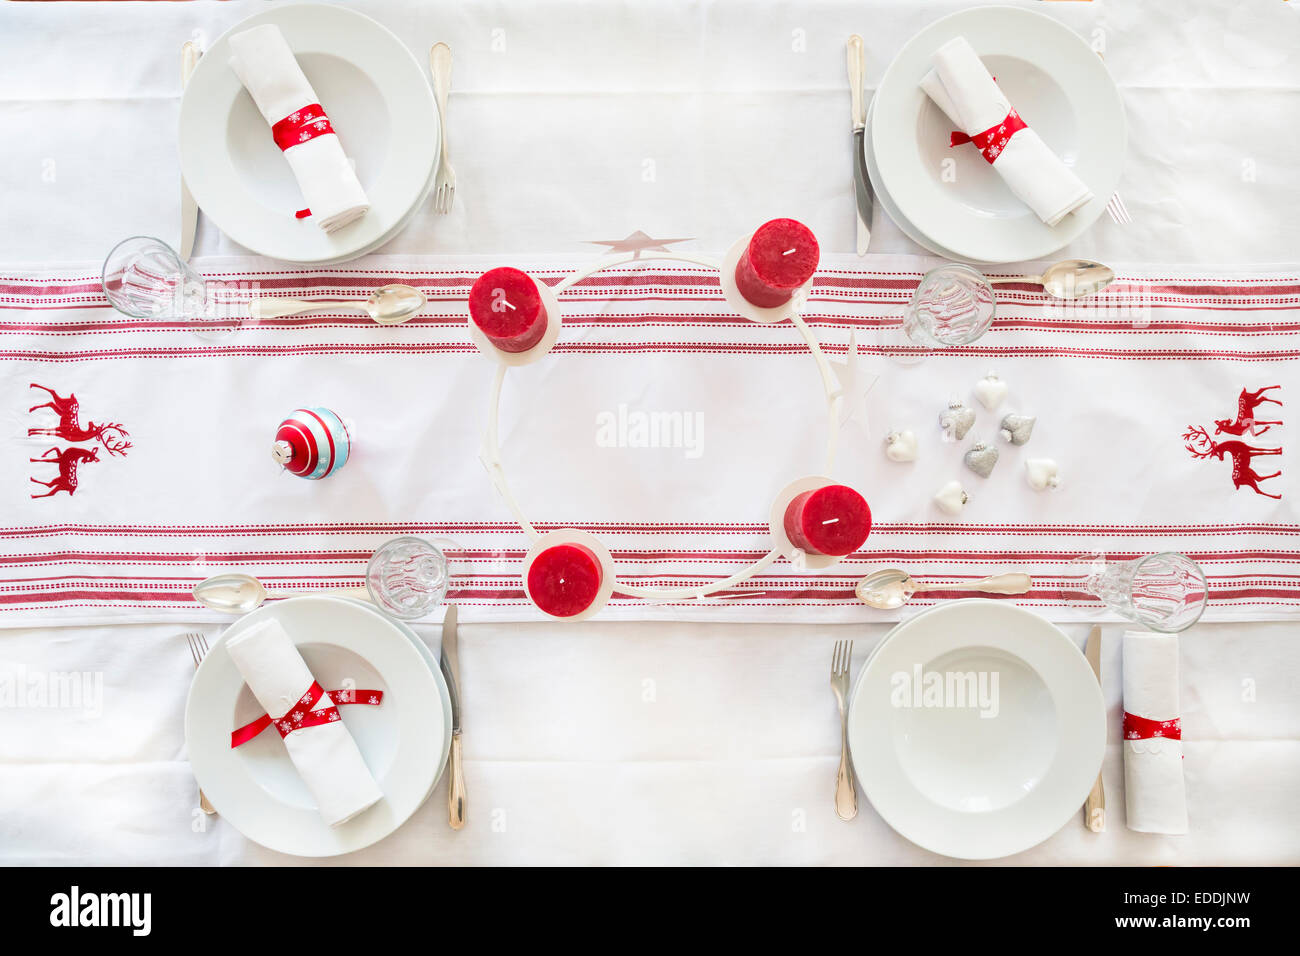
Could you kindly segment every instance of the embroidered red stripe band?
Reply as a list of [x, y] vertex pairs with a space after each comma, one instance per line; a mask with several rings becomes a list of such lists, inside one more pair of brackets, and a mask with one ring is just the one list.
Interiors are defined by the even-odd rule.
[[[347, 689], [326, 692], [315, 680], [305, 695], [280, 718], [274, 720], [266, 714], [232, 732], [231, 747], [235, 748], [256, 737], [268, 727], [274, 725], [282, 738], [295, 730], [316, 726], [341, 719], [336, 705], [355, 704], [379, 705], [383, 699], [383, 691], [364, 689], [353, 690]], [[327, 692], [333, 705], [317, 710], [312, 709]]]
[[292, 113], [272, 126], [273, 137], [278, 147], [283, 151], [319, 136], [334, 133], [332, 125], [320, 104], [316, 103], [306, 106]]
[[1124, 712], [1123, 719], [1123, 734], [1125, 739], [1129, 740], [1159, 738], [1165, 738], [1181, 740], [1181, 727], [1179, 718], [1163, 721], [1158, 721]]
[[988, 163], [993, 164], [1013, 135], [1028, 126], [1012, 108], [1006, 118], [1000, 123], [972, 137], [964, 133], [955, 131], [950, 136], [950, 147], [970, 142], [974, 143]]

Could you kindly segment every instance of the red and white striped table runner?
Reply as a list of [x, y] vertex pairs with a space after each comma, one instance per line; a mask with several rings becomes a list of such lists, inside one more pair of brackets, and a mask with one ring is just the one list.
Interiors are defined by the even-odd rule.
[[[532, 619], [518, 576], [526, 542], [476, 461], [493, 368], [469, 343], [465, 300], [473, 278], [500, 259], [374, 257], [336, 268], [302, 271], [254, 258], [199, 261], [202, 272], [229, 285], [226, 296], [361, 297], [383, 282], [405, 281], [427, 291], [431, 307], [407, 326], [380, 328], [358, 313], [337, 311], [261, 322], [218, 342], [202, 341], [180, 323], [129, 319], [106, 306], [94, 266], [29, 272], [0, 268], [0, 360], [9, 451], [0, 468], [0, 623], [10, 626], [107, 620], [202, 619], [188, 592], [199, 579], [226, 569], [252, 573], [278, 591], [357, 586], [370, 552], [388, 537], [406, 532], [454, 539], [460, 554], [466, 618]], [[902, 309], [929, 260], [826, 256], [806, 316], [833, 362], [844, 361], [851, 333], [859, 346], [854, 395], [865, 399], [842, 429], [838, 476], [864, 490], [877, 523], [864, 549], [829, 571], [801, 575], [783, 560], [740, 588], [745, 599], [663, 606], [616, 598], [605, 615], [623, 619], [870, 620], [888, 617], [855, 603], [852, 586], [868, 570], [893, 564], [930, 580], [954, 582], [1013, 567], [1035, 574], [1036, 590], [1017, 601], [1063, 621], [1078, 616], [1060, 597], [1069, 559], [1087, 549], [1126, 558], [1164, 549], [1185, 551], [1205, 566], [1213, 593], [1208, 619], [1285, 619], [1300, 609], [1300, 526], [1292, 496], [1292, 404], [1300, 391], [1300, 268], [1198, 275], [1129, 268], [1104, 296], [1067, 306], [1028, 286], [1001, 286], [995, 328], [974, 346], [915, 361], [897, 332]], [[748, 324], [729, 313], [713, 272], [680, 263], [649, 261], [611, 268], [560, 296], [566, 324], [552, 358], [508, 375], [502, 402], [502, 453], [519, 502], [539, 529], [573, 525], [599, 533], [614, 553], [621, 581], [671, 586], [720, 580], [766, 552], [769, 501], [790, 478], [819, 471], [826, 427], [816, 370], [793, 327]], [[312, 483], [279, 474], [268, 452], [277, 422], [295, 407], [320, 404], [343, 415], [355, 440], [353, 458], [335, 477]], [[1284, 405], [1261, 404], [1247, 417], [1284, 422], [1252, 437], [1215, 429], [1237, 421], [1240, 395], [1265, 388]], [[965, 443], [942, 443], [936, 419], [951, 398], [963, 399], [979, 416]], [[650, 415], [697, 424], [662, 447], [641, 447], [637, 423]], [[988, 480], [963, 468], [960, 455], [976, 436], [997, 443], [1002, 457]], [[1064, 478], [1056, 492], [1037, 494], [1024, 481], [1025, 457], [1055, 458]], [[890, 427], [914, 429], [922, 446], [916, 463], [886, 461], [880, 446]], [[1007, 410], [1038, 416], [1030, 444], [1016, 449], [994, 437]], [[929, 497], [949, 479], [961, 480], [972, 500], [957, 519], [937, 511]], [[1011, 394], [995, 413], [983, 410], [971, 389], [990, 370], [1008, 382]], [[586, 260], [510, 259], [551, 285]], [[59, 430], [75, 395], [77, 432], [28, 436], [31, 428]], [[1280, 454], [1246, 453], [1234, 488], [1234, 441]]]

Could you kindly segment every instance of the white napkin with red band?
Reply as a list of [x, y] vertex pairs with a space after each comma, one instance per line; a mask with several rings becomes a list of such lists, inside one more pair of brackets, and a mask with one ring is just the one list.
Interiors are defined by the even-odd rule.
[[[1043, 141], [1031, 126], [1020, 130], [1009, 138], [991, 164], [1012, 191], [1048, 226], [1054, 226], [1067, 215], [1087, 203], [1094, 196], [1087, 186]], [[933, 56], [934, 67], [921, 81], [921, 88], [962, 132], [973, 137], [1002, 123], [1011, 111], [1012, 105], [966, 39], [958, 36], [944, 44]], [[955, 148], [975, 149], [968, 145]], [[1028, 124], [1030, 117], [1021, 117]]]
[[[383, 794], [366, 765], [357, 746], [342, 719], [292, 731], [283, 739], [290, 758], [316, 802], [325, 824], [336, 827], [379, 801]], [[277, 720], [290, 712], [315, 680], [295, 645], [278, 621], [271, 619], [255, 625], [227, 641], [226, 648], [253, 694], [268, 715]], [[325, 693], [311, 710], [335, 706]], [[273, 726], [266, 733], [276, 732]]]
[[[1135, 831], [1181, 835], [1188, 831], [1182, 740], [1157, 731], [1151, 736], [1134, 737], [1127, 731], [1123, 743], [1127, 826]], [[1123, 644], [1123, 708], [1126, 713], [1147, 721], [1166, 722], [1179, 720], [1179, 644], [1177, 636], [1142, 632], [1125, 632]], [[1150, 733], [1149, 729], [1134, 733]]]
[[[229, 41], [232, 53], [230, 64], [270, 126], [274, 125], [304, 107], [320, 102], [279, 28], [272, 24], [264, 24], [232, 35]], [[297, 181], [313, 219], [325, 232], [330, 233], [364, 216], [369, 208], [369, 201], [336, 133], [328, 133], [293, 146], [283, 152]]]

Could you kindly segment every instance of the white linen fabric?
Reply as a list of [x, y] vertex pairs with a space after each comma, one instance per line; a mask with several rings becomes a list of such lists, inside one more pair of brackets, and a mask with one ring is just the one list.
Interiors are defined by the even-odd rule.
[[[282, 738], [288, 755], [316, 802], [324, 822], [331, 827], [348, 821], [380, 800], [384, 795], [366, 765], [350, 732], [342, 719], [291, 731]], [[305, 696], [315, 679], [289, 635], [277, 620], [266, 620], [227, 640], [225, 647], [257, 701], [274, 720], [292, 716], [294, 710], [305, 705]], [[312, 707], [313, 712], [335, 706], [326, 693]]]
[[[457, 51], [449, 121], [460, 188], [449, 216], [426, 205], [382, 252], [392, 255], [476, 254], [538, 270], [553, 253], [571, 262], [638, 228], [657, 237], [696, 237], [699, 250], [719, 252], [761, 220], [788, 215], [810, 224], [828, 254], [854, 249], [843, 37], [864, 36], [869, 89], [910, 35], [968, 0], [756, 0], [702, 4], [673, 0], [539, 0], [429, 5], [425, 0], [369, 0], [361, 7], [424, 56], [435, 38]], [[445, 785], [392, 838], [336, 862], [362, 864], [953, 864], [898, 837], [865, 802], [849, 827], [830, 808], [840, 728], [825, 682], [834, 639], [856, 638], [855, 671], [889, 626], [884, 614], [836, 625], [800, 609], [783, 623], [620, 621], [618, 604], [590, 623], [465, 623], [460, 642], [470, 814], [464, 831], [446, 828]], [[1057, 255], [1123, 263], [1179, 263], [1147, 276], [1221, 275], [1221, 293], [1244, 284], [1231, 275], [1289, 272], [1300, 242], [1296, 138], [1277, 135], [1278, 119], [1300, 112], [1300, 60], [1292, 41], [1300, 4], [1184, 0], [1173, 13], [1159, 4], [1016, 0], [1102, 45], [1131, 124], [1122, 192], [1133, 223], [1102, 220]], [[0, 858], [9, 863], [319, 865], [264, 850], [201, 811], [184, 749], [183, 712], [193, 665], [182, 634], [195, 620], [135, 617], [121, 608], [87, 608], [76, 627], [14, 611], [9, 590], [0, 604], [0, 818]], [[96, 262], [126, 234], [176, 235], [179, 169], [175, 149], [158, 148], [178, 120], [180, 44], [195, 34], [210, 41], [266, 4], [232, 3], [0, 4], [0, 121], [7, 132], [0, 184], [0, 261], [49, 278], [54, 262]], [[1202, 622], [1180, 637], [1189, 834], [1142, 834], [1124, 826], [1120, 624], [1108, 627], [1101, 658], [1110, 737], [1103, 775], [1114, 825], [1095, 835], [1078, 822], [1005, 864], [1300, 864], [1294, 795], [1300, 791], [1300, 648], [1293, 621]], [[1260, 525], [1294, 526], [1247, 489], [1231, 493], [1221, 461], [1167, 470], [1183, 447], [1177, 433], [1110, 451], [1155, 400], [1171, 420], [1185, 388], [1241, 389], [1260, 362], [1194, 362], [1188, 329], [1151, 332], [1183, 349], [1139, 399], [1112, 391], [1119, 357], [1061, 363], [1054, 379], [1022, 379], [1024, 334], [1070, 343], [1072, 316], [1021, 311], [1034, 292], [1000, 298], [996, 353], [890, 367], [869, 401], [897, 392], [898, 419], [873, 404], [874, 431], [847, 436], [845, 453], [874, 468], [883, 429], [911, 426], [922, 437], [943, 404], [993, 368], [1012, 386], [1011, 402], [1041, 417], [1030, 446], [1067, 464], [1059, 495], [1080, 472], [1142, 466], [1108, 497], [1133, 513], [1179, 505], [1183, 521], [1240, 526], [1240, 550], [1221, 549], [1216, 570], [1285, 591], [1291, 571], [1260, 551]], [[130, 416], [231, 373], [259, 398], [191, 421], [131, 450], [171, 448], [168, 480], [186, 483], [227, 452], [213, 420], [265, 441], [266, 422], [305, 402], [341, 403], [393, 375], [395, 403], [460, 403], [463, 415], [412, 429], [375, 417], [350, 465], [386, 484], [422, 455], [416, 513], [427, 520], [460, 494], [512, 529], [475, 462], [442, 451], [478, 441], [489, 364], [439, 365], [441, 351], [402, 351], [409, 343], [464, 342], [463, 327], [439, 325], [460, 307], [434, 291], [432, 309], [411, 327], [371, 331], [397, 364], [358, 351], [314, 361], [283, 329], [268, 330], [245, 359], [225, 366], [159, 359], [139, 367]], [[86, 488], [34, 523], [76, 532], [62, 548], [20, 530], [4, 567], [43, 566], [111, 585], [114, 553], [148, 553], [148, 537], [96, 528], [83, 517], [111, 487], [114, 518], [183, 523], [184, 511], [146, 509], [164, 482], [131, 481], [132, 457], [89, 465]], [[293, 550], [280, 534], [219, 535], [191, 523], [190, 536], [158, 558], [193, 578], [235, 555], [245, 571]], [[326, 586], [412, 514], [378, 509], [368, 532], [301, 529], [302, 579]], [[922, 252], [877, 208], [870, 256], [850, 268], [880, 285], [855, 317], [896, 321], [914, 275], [893, 276], [894, 255]], [[1230, 345], [1247, 326], [1269, 331], [1284, 352], [1296, 333], [1282, 311], [1229, 309], [1206, 287], [1172, 302], [1213, 341]], [[41, 351], [59, 352], [70, 339], [60, 321], [96, 312], [45, 308], [48, 284], [26, 302], [4, 302], [0, 346], [42, 330]], [[992, 570], [1004, 540], [1028, 556], [1061, 497], [1024, 497], [1035, 516], [1004, 535], [971, 538], [970, 561]], [[540, 400], [539, 376], [583, 379], [597, 358], [570, 354], [507, 381], [506, 403]], [[736, 405], [748, 417], [816, 397], [816, 373], [806, 355], [788, 359], [802, 381]], [[910, 568], [945, 534], [930, 525], [890, 530], [879, 559]], [[201, 215], [194, 264], [205, 274], [246, 253]], [[966, 474], [932, 447], [883, 487]], [[971, 503], [1033, 495], [1005, 459]], [[1138, 547], [1080, 526], [1037, 552]], [[734, 507], [745, 523], [761, 508], [752, 449], [736, 451], [735, 473], [755, 497]], [[1122, 355], [1131, 321], [1109, 314], [1089, 342]], [[312, 495], [344, 493], [280, 477], [308, 524], [317, 520]], [[516, 470], [561, 455], [504, 434]], [[16, 412], [3, 434], [25, 436], [27, 367], [4, 406]], [[38, 690], [73, 674], [91, 696], [52, 702]], [[305, 318], [323, 342], [348, 341], [341, 315]], [[311, 295], [362, 295], [338, 273], [313, 279]], [[92, 395], [112, 361], [43, 364], [89, 376]], [[636, 399], [599, 382], [587, 411]], [[572, 520], [569, 498], [534, 502], [543, 517]], [[720, 408], [706, 419], [706, 444], [739, 419]], [[606, 301], [611, 327], [626, 319], [626, 290]], [[650, 569], [660, 541], [627, 537]], [[682, 482], [684, 461], [665, 458], [659, 477]], [[1067, 390], [1047, 413], [1038, 403], [1046, 385]], [[618, 449], [580, 463], [606, 475]], [[1166, 545], [1155, 522], [1146, 523], [1146, 552]], [[662, 296], [672, 274], [638, 288], [645, 297]], [[364, 451], [389, 437], [397, 451], [376, 459]], [[718, 551], [741, 535], [702, 535]], [[269, 457], [253, 440], [249, 474]], [[502, 131], [531, 150], [502, 149]], [[259, 476], [232, 491], [265, 492]], [[1063, 625], [1081, 646], [1086, 625]], [[168, 345], [202, 346], [185, 332]], [[197, 624], [213, 640], [221, 623]]]
[[[1032, 126], [1032, 116], [1020, 118], [1030, 125], [1011, 136], [991, 164], [1010, 189], [1048, 225], [1052, 226], [1092, 198], [1092, 191], [1044, 142]], [[956, 37], [939, 48], [933, 56], [934, 68], [922, 78], [921, 87], [959, 129], [972, 137], [1002, 123], [1013, 107], [965, 37]]]
[[[1183, 741], [1164, 736], [1124, 740], [1124, 770], [1127, 825], [1130, 829], [1149, 833], [1182, 834], [1188, 831], [1187, 809], [1183, 770]], [[1172, 635], [1128, 631], [1123, 636], [1123, 706], [1126, 713], [1161, 722], [1177, 719], [1179, 715], [1179, 637]]]
[[[269, 125], [273, 126], [302, 108], [320, 102], [278, 26], [264, 24], [230, 36], [231, 65]], [[331, 233], [361, 218], [369, 209], [368, 199], [335, 131], [314, 137], [282, 151], [301, 189], [312, 219], [326, 232]]]

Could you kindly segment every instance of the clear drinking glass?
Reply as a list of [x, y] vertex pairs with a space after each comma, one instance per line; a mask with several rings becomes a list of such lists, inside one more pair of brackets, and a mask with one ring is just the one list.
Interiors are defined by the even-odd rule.
[[114, 308], [131, 317], [186, 321], [200, 337], [212, 339], [225, 337], [242, 323], [241, 310], [233, 304], [222, 305], [209, 291], [208, 283], [167, 244], [155, 238], [138, 236], [121, 241], [108, 255], [103, 266], [102, 283], [105, 294]]
[[1203, 571], [1192, 559], [1180, 553], [1164, 552], [1128, 561], [1109, 561], [1101, 554], [1086, 555], [1075, 561], [1084, 569], [1083, 590], [1116, 612], [1155, 631], [1175, 634], [1193, 625], [1201, 616], [1207, 603], [1208, 589]]
[[980, 272], [966, 265], [950, 263], [934, 269], [924, 275], [915, 291], [904, 315], [904, 330], [911, 341], [928, 349], [965, 345], [975, 341], [987, 331], [995, 316], [995, 301], [992, 286]]
[[424, 616], [444, 602], [450, 582], [448, 563], [442, 550], [427, 540], [412, 536], [403, 536], [388, 541], [374, 553], [368, 565], [366, 580], [367, 589], [373, 601], [388, 614], [402, 620], [413, 620]]

